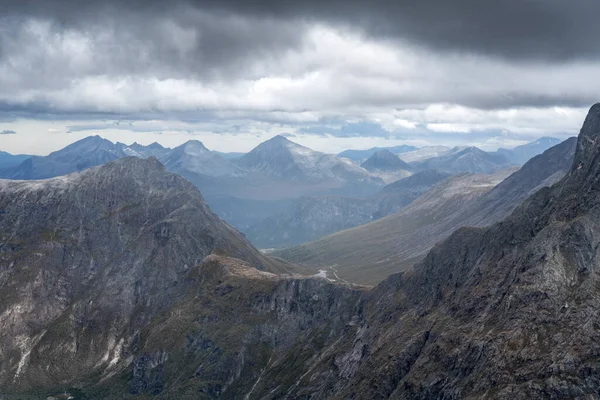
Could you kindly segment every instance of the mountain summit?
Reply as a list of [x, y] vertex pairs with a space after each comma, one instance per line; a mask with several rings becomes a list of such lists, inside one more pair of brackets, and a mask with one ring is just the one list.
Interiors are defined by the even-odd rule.
[[372, 181], [376, 184], [376, 179], [370, 177], [367, 171], [348, 160], [340, 159], [334, 155], [321, 153], [295, 143], [282, 136], [278, 135], [262, 143], [238, 160], [238, 165], [242, 168], [276, 178], [288, 179], [300, 181], [331, 180], [344, 181], [348, 180], [359, 181]]
[[187, 176], [191, 174], [200, 175], [211, 177], [235, 177], [244, 175], [242, 170], [228, 160], [221, 156], [207, 149], [202, 142], [195, 140], [191, 140], [174, 149], [165, 157], [163, 161], [166, 167], [171, 171]]
[[302, 167], [314, 167], [315, 157], [317, 153], [307, 148], [297, 144], [280, 135], [278, 135], [262, 143], [238, 160], [238, 165], [249, 170], [260, 172], [272, 176], [287, 178], [299, 178], [304, 177], [305, 172]]
[[364, 168], [370, 171], [380, 170], [381, 171], [397, 171], [401, 170], [410, 171], [411, 167], [397, 156], [388, 150], [380, 150], [376, 152], [364, 162], [360, 165]]

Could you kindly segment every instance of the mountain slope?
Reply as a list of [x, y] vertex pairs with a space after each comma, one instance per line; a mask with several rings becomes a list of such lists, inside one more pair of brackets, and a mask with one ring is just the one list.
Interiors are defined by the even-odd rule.
[[[561, 182], [552, 187], [539, 190], [506, 220], [486, 229], [462, 229], [432, 251], [424, 261], [409, 273], [393, 276], [377, 288], [364, 306], [374, 314], [365, 320], [356, 334], [338, 347], [342, 348], [352, 342], [351, 348], [335, 354], [336, 360], [349, 359], [354, 354], [352, 371], [327, 393], [342, 398], [463, 398], [468, 399], [595, 398], [600, 388], [595, 372], [599, 366], [596, 345], [599, 338], [597, 307], [598, 262], [596, 258], [600, 237], [597, 221], [600, 215], [599, 188], [600, 167], [594, 161], [600, 154], [600, 104], [592, 108], [581, 131], [572, 168]], [[332, 371], [327, 359], [312, 371], [312, 376], [324, 376]], [[313, 380], [310, 385], [320, 386]]]
[[8, 168], [16, 166], [32, 156], [26, 155], [13, 155], [4, 151], [0, 151], [0, 169]]
[[398, 180], [411, 175], [413, 168], [410, 166], [388, 150], [380, 150], [375, 153], [360, 165], [372, 174], [381, 178], [387, 183], [391, 183]]
[[533, 157], [542, 153], [548, 149], [561, 143], [560, 139], [549, 137], [543, 137], [535, 141], [510, 149], [500, 148], [497, 152], [503, 155], [511, 162], [518, 165], [521, 165], [525, 163]]
[[317, 269], [334, 267], [343, 279], [363, 283], [377, 283], [390, 274], [407, 268], [424, 257], [430, 248], [459, 228], [465, 226], [487, 226], [504, 218], [531, 194], [543, 187], [550, 186], [562, 178], [572, 163], [576, 139], [572, 138], [532, 159], [519, 170], [493, 188], [486, 182], [471, 181], [468, 175], [461, 175], [440, 184], [399, 212], [377, 221], [329, 236], [314, 242], [276, 252], [279, 257]]
[[452, 217], [489, 191], [511, 172], [506, 171], [495, 176], [487, 175], [461, 174], [450, 178], [436, 185], [416, 200], [396, 213], [364, 225], [336, 233], [313, 242], [274, 252], [276, 256], [317, 270], [321, 269], [334, 271], [340, 279], [363, 284], [376, 284], [391, 274], [405, 269], [421, 258], [435, 243], [451, 233], [458, 226], [454, 226]]
[[446, 172], [453, 173], [458, 173], [465, 172], [483, 174], [489, 174], [510, 166], [510, 162], [504, 155], [496, 153], [488, 153], [476, 147], [468, 147], [466, 148], [456, 147], [451, 150], [437, 157], [431, 158], [413, 163], [410, 165], [417, 169], [435, 169]]
[[320, 238], [326, 235], [345, 229], [351, 228], [384, 217], [401, 209], [423, 194], [434, 185], [450, 176], [436, 171], [423, 171], [386, 186], [376, 195], [365, 198], [358, 198], [337, 196], [303, 197], [294, 201], [287, 208], [252, 225], [244, 230], [250, 241], [257, 246], [263, 248], [275, 248], [299, 244]]

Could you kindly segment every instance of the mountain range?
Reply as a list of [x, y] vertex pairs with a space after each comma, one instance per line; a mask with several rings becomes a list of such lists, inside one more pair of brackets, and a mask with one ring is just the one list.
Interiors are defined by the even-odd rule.
[[[373, 288], [333, 282], [321, 275], [310, 277], [288, 274], [296, 267], [260, 253], [235, 230], [210, 211], [197, 189], [183, 178], [167, 172], [156, 159], [124, 158], [83, 172], [44, 181], [0, 181], [0, 343], [0, 386], [6, 399], [42, 398], [107, 399], [289, 398], [294, 399], [480, 399], [595, 398], [599, 391], [597, 346], [600, 336], [597, 295], [600, 199], [600, 103], [591, 108], [572, 152], [574, 140], [555, 154], [572, 154], [567, 170], [546, 170], [544, 182], [559, 181], [533, 191], [502, 220], [484, 228], [464, 227], [454, 232], [411, 268], [392, 275]], [[540, 166], [547, 153], [533, 160]]]
[[145, 157], [164, 154], [168, 150], [157, 144], [153, 144], [147, 147], [135, 144], [129, 147], [121, 143], [115, 144], [98, 136], [91, 136], [71, 144], [63, 149], [52, 153], [47, 156], [33, 156], [25, 160], [18, 165], [0, 170], [0, 178], [26, 180], [51, 178], [77, 172], [121, 158], [129, 156]]
[[[318, 152], [297, 144], [282, 136], [277, 136], [261, 144], [247, 154], [229, 158], [208, 149], [199, 141], [191, 140], [173, 149], [165, 148], [156, 142], [150, 145], [113, 143], [98, 136], [83, 139], [45, 157], [36, 156], [26, 159], [19, 164], [0, 169], [0, 177], [10, 179], [44, 179], [79, 171], [127, 156], [144, 157], [154, 156], [172, 172], [182, 175], [197, 186], [203, 193], [208, 204], [223, 218], [245, 232], [260, 246], [277, 247], [296, 244], [382, 217], [407, 205], [406, 199], [414, 200], [413, 192], [409, 197], [397, 196], [395, 204], [389, 195], [383, 196], [379, 194], [384, 185], [431, 168], [443, 173], [475, 172], [488, 173], [511, 165], [501, 154], [484, 152], [475, 148], [463, 148], [449, 149], [438, 146], [409, 151], [400, 155], [414, 160], [407, 164], [391, 151], [412, 150], [406, 146], [381, 150], [374, 148], [371, 156], [360, 165], [347, 159]], [[535, 151], [550, 143], [547, 139], [525, 148]], [[317, 224], [314, 219], [321, 216]]]
[[223, 217], [231, 217], [238, 227], [245, 228], [278, 211], [288, 204], [290, 199], [308, 195], [369, 195], [377, 192], [384, 184], [381, 179], [349, 161], [340, 159], [335, 156], [316, 152], [296, 144], [280, 135], [260, 145], [251, 152], [238, 159], [229, 159], [209, 150], [199, 141], [191, 140], [174, 149], [167, 149], [156, 143], [146, 146], [135, 143], [129, 146], [119, 143], [115, 144], [98, 136], [83, 139], [45, 157], [34, 156], [15, 166], [0, 169], [0, 178], [29, 180], [50, 178], [84, 170], [91, 167], [128, 156], [143, 157], [155, 156], [171, 171], [184, 176], [202, 190], [208, 201]]
[[433, 246], [463, 226], [488, 226], [504, 218], [518, 206], [525, 198], [541, 188], [550, 186], [563, 177], [572, 164], [576, 139], [571, 138], [533, 158], [520, 169], [506, 178], [506, 169], [494, 175], [481, 175], [461, 174], [440, 183], [403, 209], [382, 219], [325, 237], [314, 242], [276, 252], [276, 256], [311, 267], [315, 270], [333, 268], [340, 278], [354, 282], [371, 284], [379, 282], [392, 273], [404, 270], [423, 258]]
[[512, 164], [504, 155], [496, 153], [488, 153], [476, 147], [456, 147], [438, 156], [415, 162], [411, 164], [414, 168], [421, 169], [435, 169], [447, 172], [456, 173], [465, 172], [483, 174], [489, 174], [508, 167]]

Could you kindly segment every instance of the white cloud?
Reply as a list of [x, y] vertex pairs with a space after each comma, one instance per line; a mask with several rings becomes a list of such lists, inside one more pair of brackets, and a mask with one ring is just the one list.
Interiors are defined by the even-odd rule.
[[[240, 141], [214, 137], [214, 144], [222, 150], [220, 143], [230, 143], [238, 150], [246, 150], [260, 138], [283, 132], [296, 132], [300, 127], [335, 121], [374, 121], [406, 142], [459, 144], [467, 141], [487, 147], [520, 142], [546, 135], [564, 136], [577, 133], [585, 114], [586, 108], [551, 105], [571, 99], [594, 99], [600, 91], [600, 81], [590, 78], [600, 74], [599, 62], [583, 62], [547, 65], [532, 63], [526, 65], [465, 54], [438, 55], [401, 42], [374, 41], [349, 31], [318, 25], [307, 30], [300, 47], [249, 61], [246, 71], [227, 79], [215, 79], [199, 75], [161, 77], [152, 69], [136, 68], [128, 70], [97, 69], [99, 55], [94, 50], [99, 43], [109, 42], [112, 37], [96, 37], [73, 29], [61, 35], [50, 35], [52, 27], [37, 20], [22, 26], [35, 45], [16, 53], [10, 62], [0, 63], [0, 101], [22, 107], [46, 105], [59, 112], [106, 112], [134, 116], [142, 114], [151, 120], [135, 122], [131, 130], [106, 126], [85, 133], [104, 132], [112, 138], [121, 135], [131, 140], [133, 132], [146, 129], [145, 135], [157, 136], [156, 131], [165, 133], [157, 139], [168, 145], [185, 139], [185, 131], [212, 135], [216, 132], [235, 133]], [[21, 134], [2, 144], [18, 151], [42, 152], [75, 137], [68, 133], [59, 141], [19, 142], [24, 135], [39, 137], [41, 132], [52, 130], [55, 136], [67, 131], [69, 125], [82, 122], [65, 122], [62, 127], [48, 127], [46, 122], [30, 123], [21, 121], [16, 124], [0, 124], [0, 128], [13, 129]], [[166, 23], [159, 28], [171, 33], [178, 53], [185, 54], [193, 51], [197, 39], [195, 31]], [[327, 137], [310, 139], [306, 136], [298, 140], [313, 141], [321, 149], [340, 146]], [[191, 124], [176, 121], [183, 113], [187, 117], [201, 115], [207, 122]], [[351, 142], [337, 141], [348, 147], [356, 147], [356, 143], [375, 143], [386, 139], [368, 138], [363, 141], [353, 138]], [[139, 63], [153, 63], [142, 55]], [[111, 55], [101, 61], [108, 66]], [[486, 137], [477, 133], [494, 131]], [[241, 134], [249, 135], [242, 141]], [[32, 70], [39, 67], [38, 75]]]

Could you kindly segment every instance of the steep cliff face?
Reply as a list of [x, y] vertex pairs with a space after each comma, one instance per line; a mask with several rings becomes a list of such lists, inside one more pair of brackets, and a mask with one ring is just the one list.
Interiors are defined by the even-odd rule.
[[[188, 275], [186, 293], [170, 312], [156, 319], [140, 336], [136, 357], [126, 370], [133, 371], [134, 379], [126, 380], [122, 387], [115, 387], [112, 381], [95, 389], [118, 395], [128, 391], [130, 395], [158, 394], [160, 398], [224, 398], [235, 399], [269, 397], [282, 397], [292, 390], [311, 365], [318, 366], [322, 355], [349, 330], [355, 330], [359, 315], [360, 288], [337, 285], [320, 278], [285, 277], [259, 271], [238, 259], [210, 256]], [[273, 379], [280, 384], [272, 388]], [[264, 393], [266, 383], [270, 393]]]

